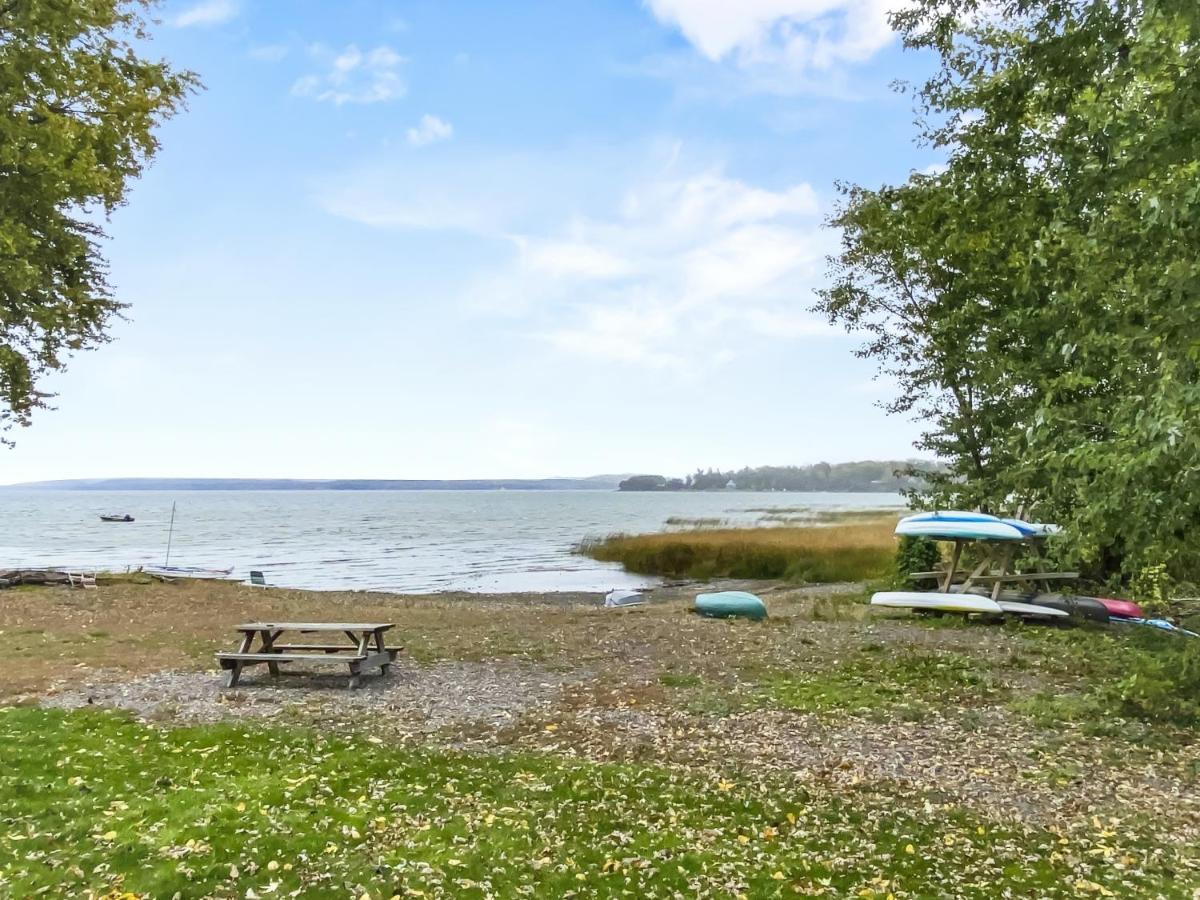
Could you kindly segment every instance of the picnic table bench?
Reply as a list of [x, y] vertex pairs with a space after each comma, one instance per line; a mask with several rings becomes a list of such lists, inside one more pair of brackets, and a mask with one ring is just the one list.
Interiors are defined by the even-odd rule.
[[[349, 688], [359, 686], [362, 669], [378, 668], [386, 675], [400, 648], [387, 648], [384, 633], [395, 626], [389, 623], [259, 622], [240, 625], [236, 629], [243, 636], [238, 651], [217, 653], [217, 658], [222, 669], [229, 671], [228, 687], [237, 686], [243, 667], [265, 663], [272, 677], [280, 674], [279, 666], [284, 663], [300, 662], [322, 664], [348, 665], [350, 673]], [[279, 638], [286, 632], [305, 634], [340, 634], [348, 638], [348, 642], [330, 642], [280, 643]]]

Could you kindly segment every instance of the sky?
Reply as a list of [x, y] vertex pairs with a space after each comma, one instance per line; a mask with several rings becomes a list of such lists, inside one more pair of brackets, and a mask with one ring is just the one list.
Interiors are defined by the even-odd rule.
[[931, 60], [901, 48], [885, 21], [890, 0], [521, 0], [508, 3], [452, 0], [171, 0], [158, 7], [148, 52], [198, 73], [206, 86], [160, 133], [163, 149], [108, 225], [112, 284], [129, 307], [108, 345], [76, 357], [46, 385], [59, 396], [0, 455], [0, 482], [86, 477], [540, 477], [635, 472], [683, 474], [696, 468], [910, 457], [917, 426], [880, 409], [891, 390], [854, 351], [860, 342], [809, 312], [839, 236], [822, 224], [838, 199], [834, 183], [893, 184], [937, 162], [933, 150], [916, 145], [911, 100], [890, 88], [895, 80], [920, 81]]

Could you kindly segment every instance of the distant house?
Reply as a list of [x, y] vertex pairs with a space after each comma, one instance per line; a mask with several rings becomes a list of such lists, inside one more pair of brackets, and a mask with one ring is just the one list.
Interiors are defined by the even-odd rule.
[[726, 490], [735, 490], [737, 487], [736, 483], [732, 478], [726, 482], [725, 486], [724, 486]]

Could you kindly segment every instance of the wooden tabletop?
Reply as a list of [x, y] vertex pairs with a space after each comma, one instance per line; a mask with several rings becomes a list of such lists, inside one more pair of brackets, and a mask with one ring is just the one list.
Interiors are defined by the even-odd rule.
[[387, 630], [394, 627], [394, 623], [341, 623], [319, 622], [272, 622], [268, 623], [249, 623], [238, 626], [236, 630], [245, 632], [250, 631], [256, 632], [277, 630], [284, 631], [331, 631], [374, 632]]

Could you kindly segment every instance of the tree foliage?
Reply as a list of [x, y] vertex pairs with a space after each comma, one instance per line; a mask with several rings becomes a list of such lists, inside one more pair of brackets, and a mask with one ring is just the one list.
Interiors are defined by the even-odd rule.
[[146, 41], [144, 0], [0, 0], [0, 245], [0, 431], [29, 423], [32, 413], [48, 400], [38, 383], [46, 373], [64, 367], [68, 354], [104, 343], [108, 325], [121, 308], [106, 279], [106, 264], [99, 247], [105, 218], [125, 201], [127, 189], [158, 150], [155, 127], [178, 109], [198, 83], [194, 75], [139, 56], [135, 45]]
[[909, 46], [935, 50], [942, 64], [918, 92], [922, 139], [948, 154], [944, 171], [877, 190], [848, 187], [834, 223], [842, 228], [843, 244], [818, 306], [832, 319], [869, 336], [861, 352], [876, 359], [901, 387], [893, 410], [913, 412], [926, 423], [924, 443], [949, 464], [924, 497], [929, 503], [1027, 511], [1066, 524], [1076, 553], [1097, 572], [1125, 580], [1162, 565], [1177, 579], [1200, 573], [1200, 431], [1194, 420], [1200, 405], [1200, 283], [1194, 261], [1200, 221], [1200, 4], [1188, 0], [920, 0], [893, 18]]

